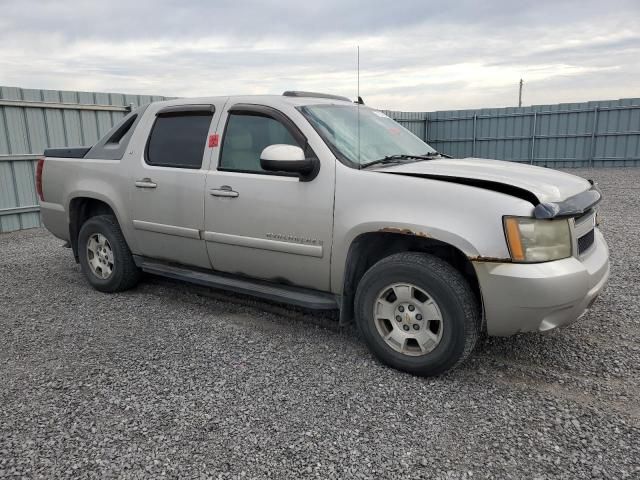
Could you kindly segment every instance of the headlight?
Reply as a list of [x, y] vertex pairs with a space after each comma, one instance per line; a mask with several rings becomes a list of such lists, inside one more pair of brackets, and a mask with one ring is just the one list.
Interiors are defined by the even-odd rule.
[[550, 261], [570, 257], [572, 248], [569, 224], [567, 219], [552, 220], [517, 217], [505, 217], [503, 223], [511, 257], [514, 262], [530, 263]]

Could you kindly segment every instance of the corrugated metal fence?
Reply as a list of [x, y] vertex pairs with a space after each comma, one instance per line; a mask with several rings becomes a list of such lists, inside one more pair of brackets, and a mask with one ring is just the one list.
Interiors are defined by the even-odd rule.
[[[427, 112], [385, 112], [439, 150], [455, 157], [479, 157], [503, 159], [552, 167], [597, 166], [640, 166], [640, 99], [620, 100], [510, 108]], [[12, 87], [0, 87], [0, 233], [40, 226], [39, 209], [34, 180], [35, 161], [46, 147], [92, 145], [125, 114], [128, 105], [137, 106], [165, 98], [159, 96], [23, 89]]]
[[556, 168], [568, 167], [611, 166], [640, 166], [640, 98], [522, 107], [426, 112], [403, 112], [387, 111], [386, 113], [438, 150], [457, 158], [474, 157], [502, 159]]
[[35, 162], [47, 147], [92, 145], [126, 113], [128, 105], [138, 106], [164, 98], [158, 96], [66, 91], [24, 89], [12, 87], [0, 87], [0, 232], [4, 232], [40, 226], [39, 208], [34, 179]]

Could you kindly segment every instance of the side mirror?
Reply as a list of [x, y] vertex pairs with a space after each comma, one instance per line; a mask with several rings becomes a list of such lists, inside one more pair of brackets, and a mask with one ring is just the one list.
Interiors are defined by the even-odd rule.
[[297, 146], [281, 144], [276, 144], [265, 147], [260, 156], [261, 167], [267, 171], [297, 173], [304, 177], [309, 175], [317, 170], [318, 160], [314, 158], [307, 159], [303, 150]]

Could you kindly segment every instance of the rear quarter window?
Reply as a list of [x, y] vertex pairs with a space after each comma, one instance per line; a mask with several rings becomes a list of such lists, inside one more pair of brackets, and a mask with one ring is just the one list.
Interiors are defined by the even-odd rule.
[[86, 155], [86, 158], [110, 160], [121, 160], [123, 157], [132, 136], [141, 118], [147, 107], [146, 105], [135, 110], [123, 118], [106, 133], [89, 151]]

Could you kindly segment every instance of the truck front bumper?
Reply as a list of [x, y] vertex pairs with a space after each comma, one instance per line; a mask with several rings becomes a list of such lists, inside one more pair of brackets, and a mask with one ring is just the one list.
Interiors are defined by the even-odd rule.
[[507, 336], [522, 332], [547, 331], [573, 322], [585, 313], [605, 286], [609, 273], [609, 254], [607, 245], [601, 233], [596, 228], [594, 246], [581, 258], [573, 257], [551, 262], [533, 264], [497, 263], [477, 261], [472, 262], [478, 277], [482, 295], [487, 332], [491, 336]]

